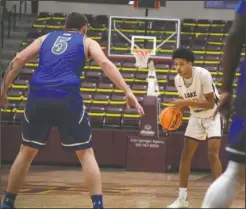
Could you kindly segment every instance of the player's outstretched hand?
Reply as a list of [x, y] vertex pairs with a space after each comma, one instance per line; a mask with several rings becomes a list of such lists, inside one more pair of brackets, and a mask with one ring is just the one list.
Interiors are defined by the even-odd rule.
[[220, 99], [219, 104], [213, 116], [214, 118], [219, 112], [225, 119], [227, 123], [228, 121], [228, 120], [231, 116], [233, 113], [232, 98], [232, 94], [228, 92], [225, 92], [220, 95]]
[[127, 94], [126, 95], [126, 103], [129, 108], [135, 108], [140, 115], [142, 116], [144, 115], [144, 111], [142, 107], [139, 103], [137, 99], [133, 93], [131, 92]]

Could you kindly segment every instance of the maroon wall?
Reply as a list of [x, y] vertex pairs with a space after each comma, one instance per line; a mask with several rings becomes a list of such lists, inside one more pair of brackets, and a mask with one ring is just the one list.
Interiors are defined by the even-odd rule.
[[[164, 143], [157, 143], [156, 147], [136, 146], [136, 144], [132, 138], [138, 139], [137, 132], [132, 132], [116, 130], [102, 130], [93, 130], [93, 145], [98, 163], [105, 166], [114, 166], [126, 168], [128, 170], [137, 170], [159, 172], [165, 172], [173, 170], [177, 171], [183, 144], [183, 136], [181, 135], [158, 139]], [[77, 165], [79, 164], [74, 153], [66, 151], [60, 146], [59, 135], [56, 129], [53, 129], [51, 133], [49, 142], [40, 152], [34, 162], [35, 163], [44, 164], [48, 164], [52, 163], [56, 164], [73, 165]], [[21, 141], [20, 126], [14, 125], [16, 126], [3, 126], [1, 129], [1, 157], [3, 163], [12, 163], [18, 152]], [[192, 164], [192, 169], [209, 169], [209, 166], [207, 158], [207, 143], [201, 143], [194, 157]], [[221, 149], [221, 158], [223, 166], [225, 167], [227, 160], [225, 151], [226, 137], [223, 138]]]

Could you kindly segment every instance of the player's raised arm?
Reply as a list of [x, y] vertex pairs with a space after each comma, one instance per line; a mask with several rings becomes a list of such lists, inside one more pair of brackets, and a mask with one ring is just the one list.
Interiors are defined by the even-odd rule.
[[245, 1], [241, 1], [236, 11], [235, 17], [224, 47], [224, 52], [222, 58], [222, 64], [224, 73], [223, 80], [223, 84], [221, 90], [223, 92], [227, 92], [231, 93], [233, 88], [232, 89], [232, 84], [235, 76], [235, 72], [239, 63], [240, 58], [240, 54], [242, 50], [245, 39], [246, 33], [245, 35], [246, 27], [246, 10]]
[[9, 87], [12, 83], [13, 81], [16, 77], [20, 70], [28, 60], [29, 60], [38, 54], [40, 50], [43, 39], [44, 41], [45, 36], [43, 36], [37, 39], [31, 44], [22, 51], [16, 55], [14, 59], [10, 62], [9, 66], [5, 73], [5, 75], [2, 82], [1, 89], [1, 97], [5, 96], [7, 93]]
[[114, 64], [106, 57], [99, 44], [95, 41], [91, 39], [87, 38], [86, 41], [87, 43], [88, 41], [88, 49], [89, 55], [101, 68], [104, 72], [112, 81], [112, 82], [126, 94], [130, 93], [131, 91], [131, 90], [124, 80], [120, 73]]
[[102, 50], [100, 45], [95, 41], [89, 38], [86, 38], [85, 41], [86, 46], [88, 49], [88, 56], [94, 60], [101, 68], [104, 72], [116, 86], [122, 90], [126, 96], [127, 104], [128, 105], [132, 107], [136, 108], [139, 114], [143, 115], [144, 113], [143, 109], [132, 92], [128, 85], [127, 85], [119, 71], [113, 63], [107, 58]]

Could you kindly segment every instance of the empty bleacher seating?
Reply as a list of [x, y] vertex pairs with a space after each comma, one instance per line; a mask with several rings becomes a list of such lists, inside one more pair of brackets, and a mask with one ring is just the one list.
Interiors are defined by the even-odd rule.
[[[81, 90], [84, 101], [89, 113], [93, 127], [101, 128], [105, 127], [124, 128], [137, 128], [139, 125], [139, 115], [133, 110], [126, 109], [124, 93], [116, 88], [112, 83], [94, 62], [90, 60], [81, 76]], [[195, 64], [203, 67], [209, 70], [213, 76], [217, 86], [220, 87], [222, 82], [221, 78], [222, 74], [221, 70], [220, 63], [224, 41], [232, 23], [231, 21], [199, 19], [182, 19], [181, 36], [181, 45], [194, 51], [196, 59]], [[25, 65], [11, 87], [8, 93], [9, 103], [7, 109], [2, 110], [2, 117], [7, 120], [14, 119], [14, 121], [19, 121], [23, 115], [28, 89], [28, 82], [32, 75], [38, 65], [38, 56]], [[41, 12], [33, 24], [22, 43], [20, 47], [25, 47], [35, 39], [41, 35], [54, 30], [59, 30], [63, 28], [66, 14], [60, 13], [49, 13]], [[112, 60], [122, 74], [126, 81], [133, 90], [140, 102], [147, 91], [147, 70], [136, 71], [133, 60]], [[161, 92], [160, 99], [162, 108], [168, 106], [168, 103], [178, 96], [177, 92], [174, 86], [173, 81], [176, 71], [170, 68], [169, 64], [160, 62], [156, 62], [157, 76]], [[104, 15], [92, 15], [88, 14], [89, 25], [88, 36], [99, 42], [104, 50], [107, 44], [108, 16]], [[140, 34], [144, 27], [141, 21], [137, 22], [122, 22], [117, 23], [117, 27], [127, 30], [126, 35], [129, 37], [134, 34]], [[121, 41], [121, 37], [117, 33], [113, 33], [111, 38], [115, 40], [113, 47], [115, 53], [123, 54], [130, 52], [130, 44]], [[168, 36], [168, 31], [173, 30], [172, 25], [161, 25], [157, 22], [155, 22], [152, 29], [148, 31], [148, 35], [154, 35], [164, 38]], [[157, 55], [171, 55], [176, 46], [173, 41], [174, 37], [170, 40], [157, 51]], [[190, 113], [186, 111], [183, 118], [187, 121]], [[235, 83], [240, 74], [237, 72]], [[244, 56], [245, 52], [241, 55]]]

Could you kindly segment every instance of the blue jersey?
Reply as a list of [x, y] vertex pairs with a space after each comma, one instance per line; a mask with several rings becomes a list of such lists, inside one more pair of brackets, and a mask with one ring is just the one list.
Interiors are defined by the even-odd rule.
[[39, 67], [35, 71], [33, 76], [30, 82], [30, 94], [34, 95], [36, 94], [45, 96], [46, 92], [52, 93], [52, 98], [60, 97], [61, 93], [65, 96], [71, 96], [77, 98], [82, 99], [80, 95], [80, 88], [81, 84], [80, 79], [81, 73], [84, 68], [86, 61], [84, 42], [85, 36], [77, 32], [54, 31], [48, 34], [46, 38], [43, 42], [40, 51], [39, 63]]
[[[246, 11], [246, 1], [244, 0], [240, 0], [240, 1], [236, 9], [236, 13], [243, 15]], [[245, 75], [245, 71], [246, 59], [246, 54], [244, 58], [244, 59], [241, 65], [240, 72], [244, 75]]]
[[236, 13], [243, 14], [245, 11], [246, 4], [245, 0], [240, 0], [239, 3], [236, 8]]
[[[246, 90], [246, 80], [245, 76], [246, 76], [245, 70], [246, 62], [246, 56], [245, 56], [243, 61], [242, 62], [240, 67], [240, 71], [241, 75], [239, 80], [238, 82], [238, 86], [237, 91], [238, 89], [238, 94], [241, 93], [244, 95], [244, 94]], [[245, 0], [241, 0], [238, 5], [236, 9], [236, 13], [239, 14], [243, 15], [246, 11], [246, 4]]]

